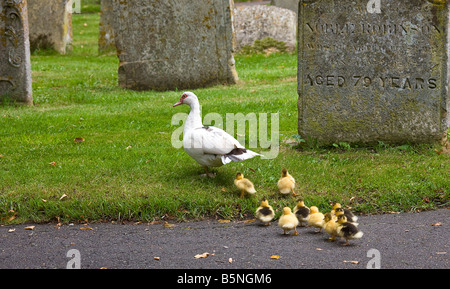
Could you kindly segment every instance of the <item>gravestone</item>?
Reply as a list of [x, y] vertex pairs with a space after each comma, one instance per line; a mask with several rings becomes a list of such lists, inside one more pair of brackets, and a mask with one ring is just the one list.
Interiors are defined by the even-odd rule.
[[99, 27], [99, 33], [98, 50], [100, 54], [109, 53], [107, 52], [116, 51], [113, 24], [114, 26], [114, 16], [112, 4], [111, 0], [101, 0], [101, 9]]
[[0, 101], [6, 99], [10, 99], [28, 104], [33, 104], [32, 93], [32, 88], [29, 44], [28, 31], [27, 0], [16, 0], [14, 1], [0, 0]]
[[234, 84], [237, 80], [237, 75], [234, 64], [233, 51], [232, 8], [233, 1], [216, 0], [198, 1], [174, 0], [161, 1], [153, 0], [131, 1], [113, 0], [113, 4], [115, 41], [119, 59], [119, 85], [124, 88], [136, 90], [166, 90], [195, 88], [218, 84]]
[[239, 49], [246, 45], [252, 45], [255, 40], [261, 40], [268, 36], [276, 40], [285, 42], [288, 50], [292, 51], [295, 50], [297, 42], [297, 18], [295, 13], [287, 9], [273, 6], [259, 5], [241, 5], [243, 6], [236, 7], [234, 15], [234, 28], [236, 35], [236, 47]]
[[298, 89], [299, 133], [304, 139], [311, 138], [321, 143], [328, 144], [341, 142], [358, 143], [433, 143], [445, 140], [449, 129], [448, 62], [448, 41], [449, 9], [447, 1], [399, 0], [301, 0], [299, 7], [299, 36]]
[[72, 28], [72, 0], [28, 0], [29, 29], [30, 45], [32, 51], [36, 49], [53, 49], [61, 54], [65, 54], [72, 50], [72, 39], [73, 35]]

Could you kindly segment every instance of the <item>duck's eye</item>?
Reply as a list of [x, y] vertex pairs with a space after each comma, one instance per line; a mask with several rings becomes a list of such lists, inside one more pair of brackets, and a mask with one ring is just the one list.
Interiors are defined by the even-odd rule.
[[184, 99], [188, 96], [185, 94], [183, 94], [182, 97]]

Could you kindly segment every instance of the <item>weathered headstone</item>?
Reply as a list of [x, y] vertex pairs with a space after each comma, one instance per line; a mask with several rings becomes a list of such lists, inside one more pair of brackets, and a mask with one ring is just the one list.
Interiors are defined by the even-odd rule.
[[116, 47], [120, 61], [119, 68], [119, 85], [125, 88], [136, 90], [165, 90], [194, 88], [226, 83], [231, 84], [236, 83], [237, 75], [234, 64], [233, 51], [232, 8], [233, 1], [218, 0], [198, 1], [176, 0], [159, 1], [155, 0], [129, 1], [113, 0], [113, 9], [116, 21], [114, 25]]
[[322, 143], [350, 142], [355, 143], [377, 143], [381, 141], [388, 143], [432, 143], [445, 140], [449, 126], [449, 112], [450, 104], [448, 92], [449, 72], [448, 46], [449, 4], [443, 0], [350, 0], [301, 0], [299, 7], [299, 48], [298, 85], [299, 133], [302, 137], [315, 139]]
[[99, 26], [99, 33], [98, 50], [100, 54], [107, 53], [112, 51], [116, 52], [113, 24], [114, 26], [114, 16], [112, 4], [111, 0], [101, 0], [101, 10]]
[[36, 49], [53, 49], [57, 51], [61, 54], [66, 54], [67, 52], [72, 50], [72, 39], [73, 35], [72, 28], [72, 0], [28, 0], [29, 27], [30, 45], [32, 51]]
[[269, 37], [279, 41], [285, 42], [288, 50], [295, 50], [297, 42], [297, 18], [295, 13], [287, 9], [273, 6], [259, 5], [243, 6], [236, 7], [234, 15], [234, 26], [236, 37], [237, 49], [239, 49], [246, 45], [252, 45], [255, 40], [260, 40]]
[[271, 0], [271, 5], [283, 8], [288, 9], [296, 13], [298, 13], [298, 10], [299, 0]]
[[27, 0], [0, 0], [0, 100], [9, 99], [29, 104], [33, 104], [32, 93], [32, 89], [30, 57], [28, 31]]

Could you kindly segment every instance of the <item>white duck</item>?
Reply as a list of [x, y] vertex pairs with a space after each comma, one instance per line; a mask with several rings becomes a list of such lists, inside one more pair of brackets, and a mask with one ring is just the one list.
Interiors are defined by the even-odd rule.
[[190, 105], [190, 112], [185, 123], [183, 139], [183, 146], [187, 154], [203, 166], [208, 177], [216, 176], [208, 171], [208, 167], [218, 167], [233, 161], [237, 162], [251, 158], [258, 155], [261, 155], [245, 148], [233, 137], [220, 128], [209, 126], [203, 126], [200, 113], [200, 106], [197, 96], [191, 92], [184, 92], [179, 101], [173, 105], [173, 107], [184, 104]]

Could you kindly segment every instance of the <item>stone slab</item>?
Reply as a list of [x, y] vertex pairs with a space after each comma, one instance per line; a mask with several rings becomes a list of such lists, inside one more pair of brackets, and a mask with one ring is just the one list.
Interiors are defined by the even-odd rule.
[[287, 9], [273, 6], [259, 5], [241, 5], [234, 10], [234, 27], [236, 35], [236, 46], [238, 50], [247, 45], [252, 45], [255, 40], [260, 40], [269, 37], [279, 41], [285, 42], [288, 50], [292, 51], [296, 49], [297, 39], [297, 17], [295, 13]]
[[27, 4], [27, 0], [18, 0], [12, 1], [4, 0], [0, 0], [0, 101], [6, 99], [31, 104], [33, 103], [32, 92], [31, 70], [29, 41]]
[[119, 85], [124, 88], [136, 90], [167, 90], [196, 88], [219, 84], [234, 84], [237, 80], [237, 75], [234, 64], [233, 52], [232, 1], [216, 0], [199, 1], [171, 0], [164, 1], [150, 0], [133, 1], [113, 0], [115, 41], [119, 59]]
[[397, 0], [300, 0], [298, 19], [299, 23], [298, 36], [299, 45], [298, 86], [299, 134], [304, 138], [311, 138], [327, 144], [340, 142], [361, 143], [376, 143], [380, 141], [388, 143], [433, 143], [445, 140], [448, 132], [450, 103], [448, 93], [448, 45], [449, 5], [447, 1]]
[[114, 23], [114, 16], [112, 4], [111, 0], [101, 0], [101, 9], [99, 27], [99, 35], [98, 48], [99, 54], [102, 54], [114, 51], [116, 51], [115, 40], [115, 35], [113, 27]]
[[30, 43], [31, 50], [40, 49], [53, 49], [63, 55], [72, 50], [72, 40], [73, 36], [72, 27], [72, 0], [28, 0]]

